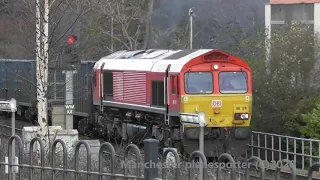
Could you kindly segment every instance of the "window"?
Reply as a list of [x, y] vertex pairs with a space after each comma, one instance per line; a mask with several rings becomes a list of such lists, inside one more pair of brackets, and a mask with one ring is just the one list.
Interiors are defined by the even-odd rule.
[[92, 75], [92, 79], [93, 77], [92, 81], [94, 82], [92, 82], [94, 87], [96, 87], [96, 80], [98, 73], [97, 72], [93, 72]]
[[104, 96], [113, 96], [113, 76], [112, 72], [104, 71], [103, 74], [103, 90]]
[[219, 75], [219, 84], [220, 92], [223, 93], [246, 93], [248, 89], [247, 77], [247, 73], [245, 72], [220, 72]]
[[177, 75], [172, 75], [170, 79], [171, 85], [172, 90], [171, 88], [172, 95], [177, 95], [178, 93], [177, 94], [178, 90]]
[[187, 72], [184, 74], [185, 88], [185, 92], [188, 94], [212, 94], [213, 92], [213, 76], [211, 72]]
[[164, 106], [164, 82], [162, 81], [152, 81], [152, 105], [157, 106]]

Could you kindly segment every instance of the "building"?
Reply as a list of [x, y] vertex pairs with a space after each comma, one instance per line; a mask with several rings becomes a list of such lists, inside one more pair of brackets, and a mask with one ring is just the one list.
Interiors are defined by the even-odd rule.
[[276, 29], [289, 22], [299, 22], [306, 25], [313, 26], [314, 31], [320, 32], [320, 0], [270, 0], [270, 3], [265, 5], [265, 27], [268, 29], [269, 35], [273, 29]]
[[[267, 37], [266, 42], [266, 60], [267, 66], [269, 65], [271, 52], [270, 51], [270, 45], [268, 39], [271, 39], [271, 32], [278, 29], [282, 26], [291, 22], [297, 22], [303, 25], [309, 26], [313, 32], [320, 32], [320, 0], [270, 0], [271, 3], [265, 4], [265, 25]], [[320, 60], [319, 63], [320, 66]]]

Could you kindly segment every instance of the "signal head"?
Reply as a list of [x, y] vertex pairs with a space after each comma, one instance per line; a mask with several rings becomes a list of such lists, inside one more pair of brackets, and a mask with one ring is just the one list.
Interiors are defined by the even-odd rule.
[[67, 43], [70, 45], [74, 44], [77, 39], [77, 36], [74, 35], [70, 35], [68, 38]]

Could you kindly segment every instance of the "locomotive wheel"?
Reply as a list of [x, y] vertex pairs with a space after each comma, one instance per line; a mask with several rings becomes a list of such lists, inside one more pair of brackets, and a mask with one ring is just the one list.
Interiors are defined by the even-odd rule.
[[99, 125], [95, 124], [93, 126], [92, 137], [96, 138], [100, 138], [99, 129]]
[[89, 125], [87, 120], [85, 119], [81, 119], [83, 120], [78, 121], [78, 125], [77, 127], [79, 134], [83, 135], [87, 135], [89, 132]]
[[104, 129], [103, 138], [102, 136], [103, 140], [104, 140], [108, 142], [112, 139], [111, 138], [109, 134], [108, 133], [108, 124], [106, 123], [105, 127], [104, 125]]

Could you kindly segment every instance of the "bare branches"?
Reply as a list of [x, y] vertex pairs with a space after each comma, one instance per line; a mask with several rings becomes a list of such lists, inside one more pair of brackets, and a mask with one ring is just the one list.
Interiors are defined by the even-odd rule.
[[153, 8], [154, 0], [151, 0], [149, 3], [149, 9], [147, 17], [147, 21], [146, 26], [145, 35], [143, 49], [147, 49], [149, 40], [150, 33], [151, 19]]
[[[90, 24], [85, 30], [85, 34], [90, 37], [85, 39], [95, 38], [92, 36], [99, 36], [98, 43], [100, 42], [100, 45], [95, 48], [102, 47], [105, 51], [105, 49], [109, 49], [110, 53], [114, 49], [125, 49], [132, 50], [139, 49], [143, 48], [145, 41], [147, 26], [149, 20], [152, 13], [152, 9], [150, 9], [146, 0], [141, 1], [115, 0], [111, 0], [101, 1], [97, 0], [97, 1], [92, 2], [91, 18], [86, 20]], [[93, 39], [90, 43], [95, 43]]]

